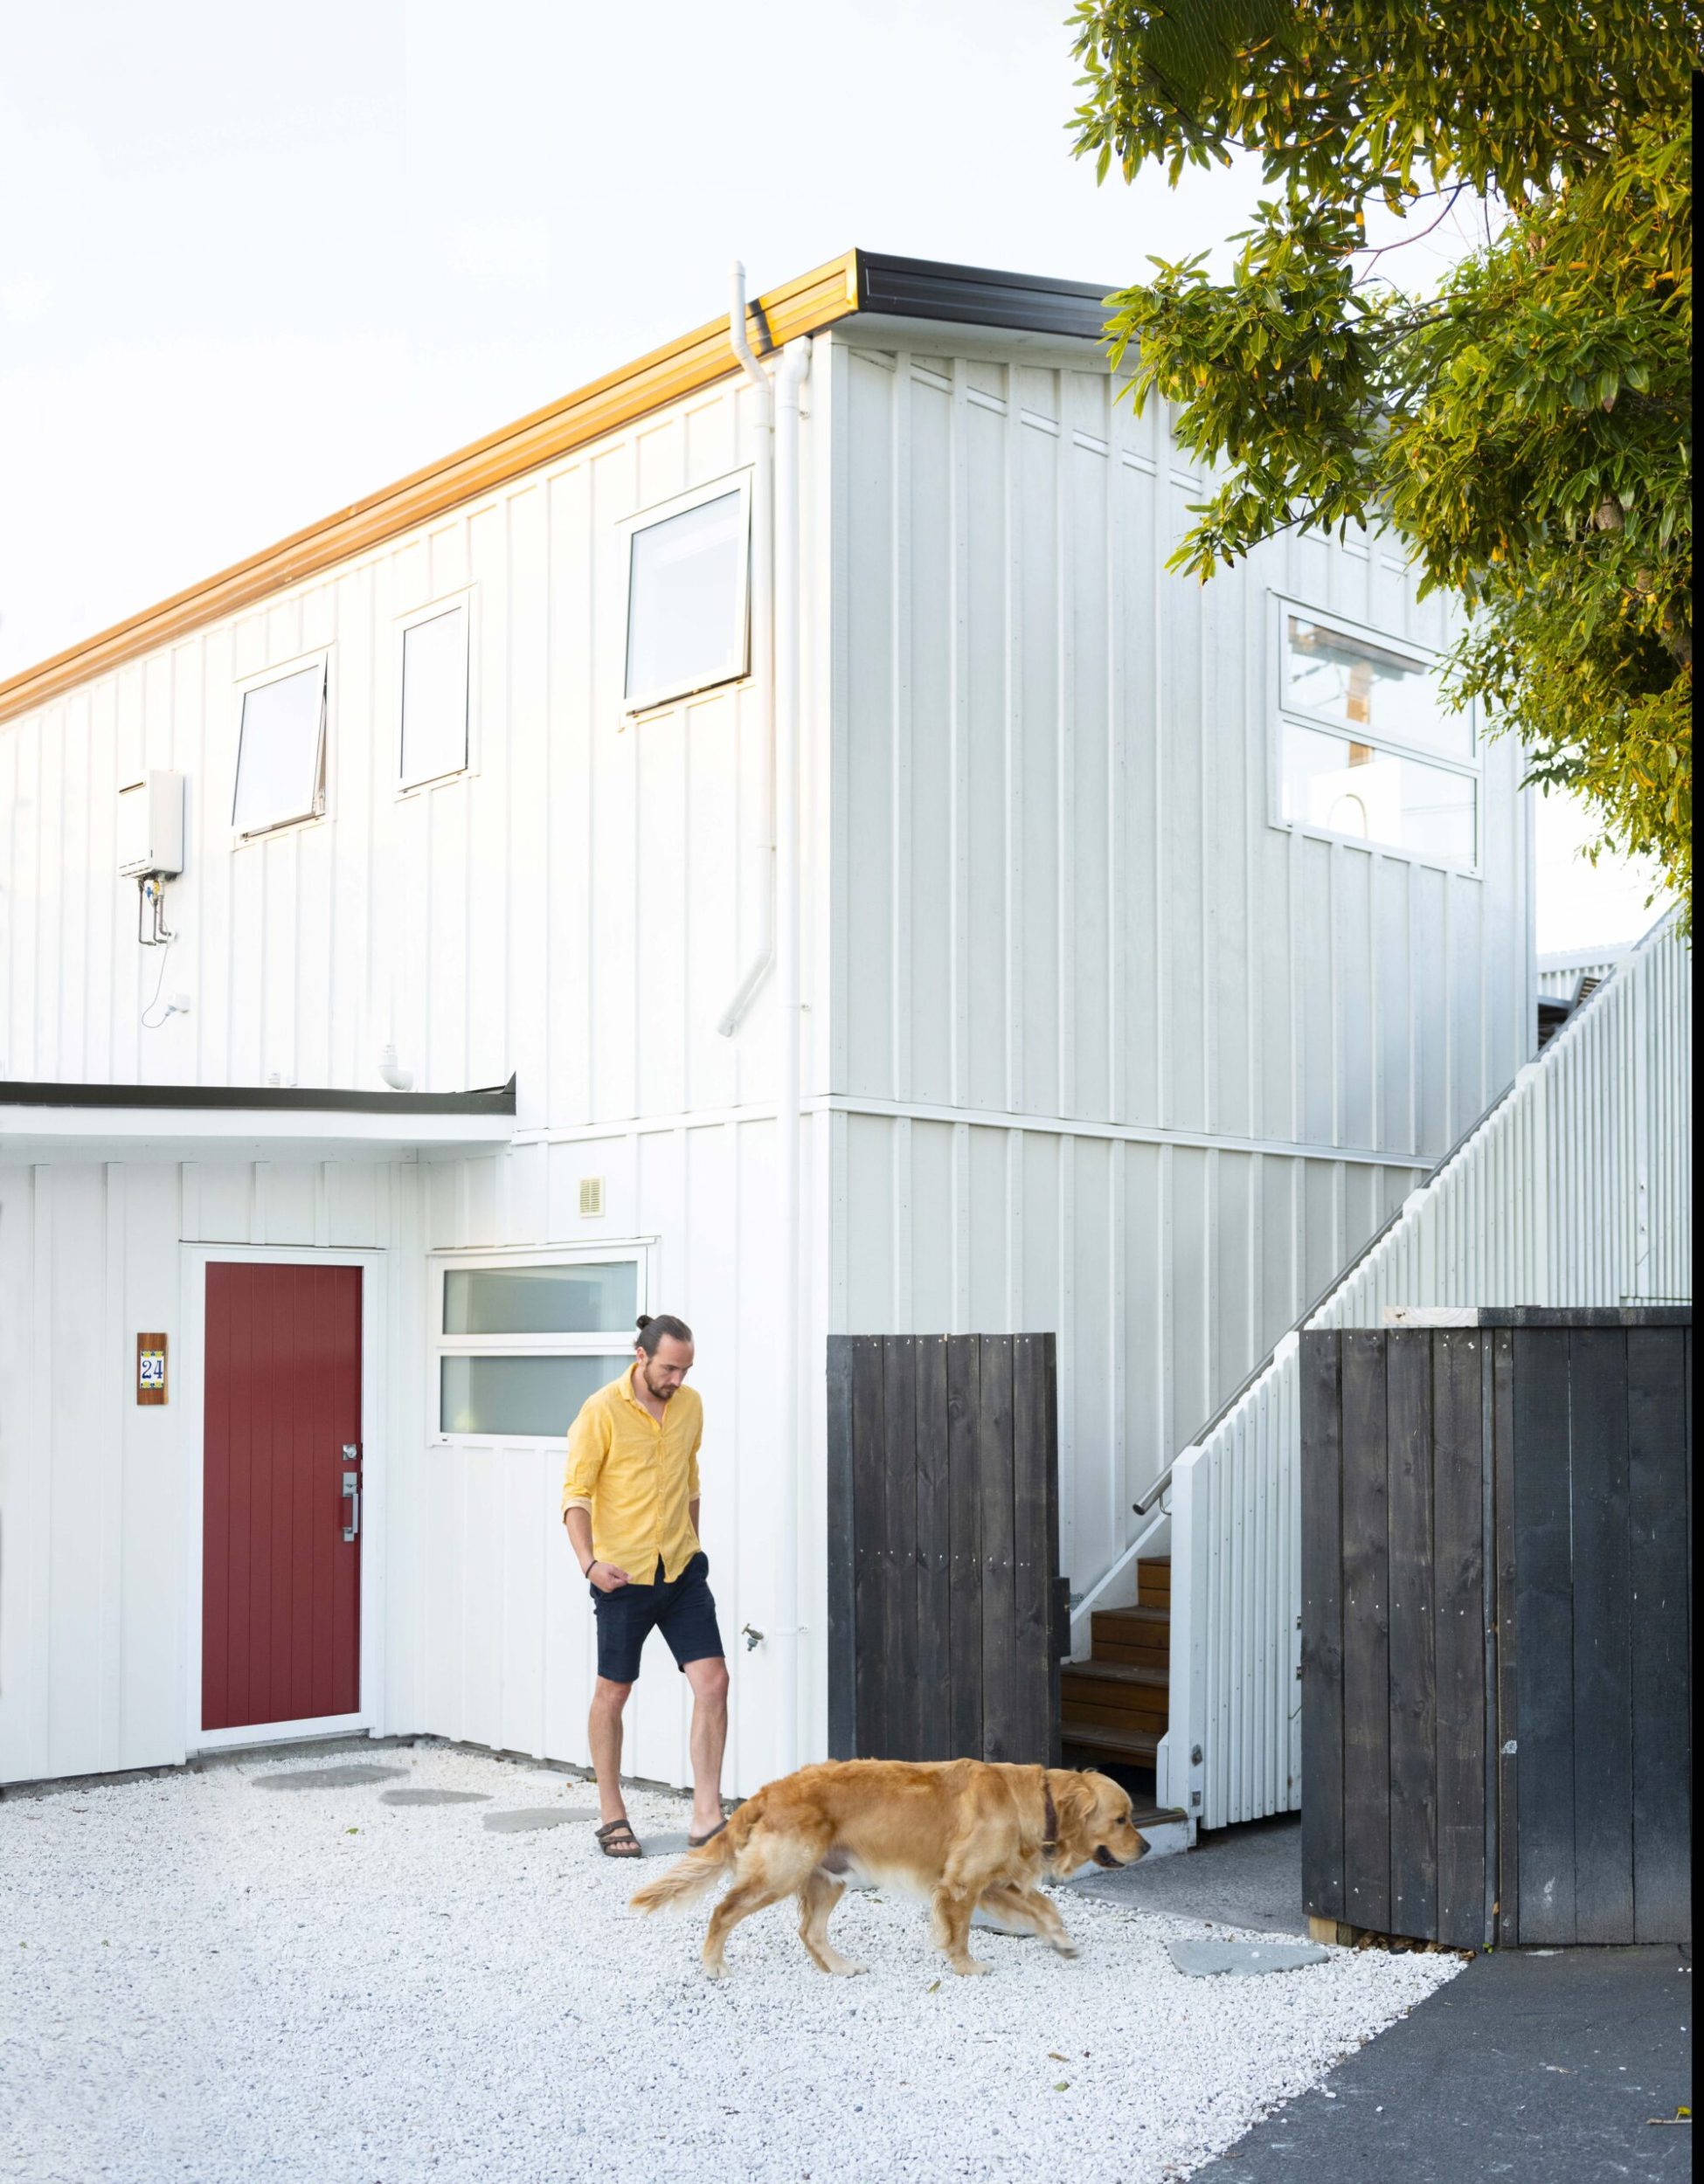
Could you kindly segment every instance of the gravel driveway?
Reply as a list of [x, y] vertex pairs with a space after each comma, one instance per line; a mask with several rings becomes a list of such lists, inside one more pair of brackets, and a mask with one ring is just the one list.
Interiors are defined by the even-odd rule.
[[[1063, 1961], [1034, 1940], [974, 1936], [992, 1977], [955, 1979], [929, 1948], [918, 1905], [851, 1892], [835, 1916], [835, 1939], [870, 1975], [835, 1981], [809, 1966], [783, 1905], [738, 1927], [719, 1987], [701, 1977], [696, 1954], [709, 1906], [642, 1921], [625, 1907], [640, 1868], [602, 1860], [585, 1822], [507, 1831], [487, 1821], [519, 1810], [585, 1807], [578, 1783], [476, 1752], [429, 1745], [371, 1752], [394, 1776], [281, 1790], [277, 1777], [349, 1769], [349, 1753], [261, 1761], [0, 1802], [0, 2176], [39, 2184], [523, 2184], [600, 2176], [748, 2181], [1023, 2178], [1029, 2184], [1127, 2184], [1184, 2175], [1450, 1977], [1453, 1958], [1334, 1951], [1328, 1963], [1259, 1979], [1188, 1979], [1173, 1969], [1164, 1945], [1201, 1924], [1064, 1895], [1080, 1958]], [[641, 1834], [684, 1826], [683, 1801], [636, 1793], [630, 1807]], [[422, 1789], [462, 1793], [459, 1802], [396, 1801]]]

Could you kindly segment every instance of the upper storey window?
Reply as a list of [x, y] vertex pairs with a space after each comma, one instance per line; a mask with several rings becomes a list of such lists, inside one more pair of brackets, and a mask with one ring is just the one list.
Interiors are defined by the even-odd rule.
[[325, 728], [328, 662], [324, 655], [270, 680], [252, 684], [243, 691], [232, 806], [232, 826], [238, 835], [249, 836], [318, 815], [324, 808]]
[[626, 709], [633, 713], [744, 676], [748, 671], [748, 589], [749, 496], [745, 480], [730, 486], [725, 480], [650, 513], [630, 527], [628, 541], [628, 597], [624, 696]]
[[427, 609], [406, 620], [401, 632], [401, 702], [399, 778], [402, 787], [410, 787], [464, 771], [468, 764], [468, 614], [466, 601]]
[[1474, 711], [1451, 711], [1442, 699], [1436, 657], [1283, 601], [1278, 753], [1279, 814], [1284, 823], [1372, 842], [1430, 859], [1472, 867], [1478, 861], [1479, 777]]

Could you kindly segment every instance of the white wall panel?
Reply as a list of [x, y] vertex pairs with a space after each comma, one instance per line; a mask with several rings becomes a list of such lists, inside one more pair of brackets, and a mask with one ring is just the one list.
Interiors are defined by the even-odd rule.
[[1481, 872], [1448, 872], [1392, 853], [1279, 831], [1271, 823], [1271, 741], [1276, 715], [1275, 591], [1424, 642], [1447, 635], [1437, 605], [1416, 601], [1413, 577], [1380, 549], [1283, 539], [1206, 586], [1161, 571], [1202, 486], [1172, 467], [1153, 414], [1139, 422], [1104, 375], [1042, 366], [993, 362], [933, 365], [843, 334], [830, 343], [847, 418], [839, 472], [844, 669], [835, 703], [842, 781], [835, 854], [846, 867], [836, 1035], [845, 1067], [835, 1088], [855, 1098], [970, 1107], [1433, 1158], [1483, 1108], [1530, 1049], [1528, 874], [1516, 750], [1493, 743], [1486, 756]]
[[1253, 1367], [1309, 1299], [1301, 1282], [1310, 1264], [1334, 1271], [1419, 1178], [1419, 1170], [1116, 1137], [1085, 1128], [1068, 1133], [966, 1125], [853, 1111], [833, 1116], [838, 1229], [829, 1304], [833, 1325], [860, 1333], [1054, 1331], [1058, 1336], [1063, 1565], [1079, 1590], [1097, 1581], [1133, 1530], [1131, 1505]]
[[[551, 1176], [602, 1172], [612, 1185], [602, 1219], [580, 1220], [576, 1190], [551, 1182], [525, 1147], [489, 1158], [430, 1163], [425, 1197], [433, 1251], [488, 1248], [488, 1208], [529, 1197], [549, 1245], [648, 1241], [651, 1254], [651, 1309], [677, 1311], [693, 1325], [698, 1350], [694, 1379], [704, 1400], [703, 1534], [733, 1676], [728, 1786], [747, 1793], [773, 1773], [779, 1735], [774, 1711], [779, 1642], [773, 1575], [788, 1512], [780, 1496], [782, 1438], [776, 1410], [779, 1311], [775, 1279], [773, 1120], [710, 1123], [557, 1143], [548, 1148]], [[587, 1765], [585, 1723], [595, 1674], [595, 1635], [590, 1599], [563, 1536], [558, 1507], [565, 1447], [529, 1442], [433, 1446], [423, 1421], [409, 1446], [420, 1485], [392, 1551], [393, 1620], [409, 1697], [391, 1701], [395, 1724]], [[627, 1709], [623, 1769], [643, 1779], [688, 1783], [689, 1692], [657, 1641]], [[809, 1749], [824, 1736], [823, 1558], [810, 1534], [800, 1579]], [[803, 1486], [799, 1525], [821, 1521], [814, 1484]], [[754, 1650], [738, 1637], [746, 1623], [765, 1633]], [[813, 1289], [805, 1312], [821, 1326], [821, 1303]]]
[[[519, 1077], [523, 1127], [567, 1126], [760, 1099], [769, 1087], [775, 1010], [761, 992], [737, 1041], [718, 1037], [714, 1025], [753, 953], [769, 884], [761, 704], [745, 684], [627, 722], [621, 708], [626, 519], [655, 501], [752, 462], [755, 410], [732, 381], [53, 702], [0, 733], [0, 1071], [15, 1078], [375, 1086], [378, 1047], [393, 1040], [419, 1089], [459, 1089]], [[245, 844], [228, 826], [242, 681], [322, 646], [329, 648], [325, 816]], [[454, 594], [470, 601], [470, 766], [467, 774], [402, 795], [397, 791], [399, 616]], [[169, 922], [179, 936], [163, 967], [163, 990], [188, 993], [191, 1009], [148, 1030], [139, 1021], [163, 964], [136, 944], [135, 884], [116, 877], [115, 790], [145, 764], [187, 776], [187, 866], [169, 893]]]
[[[0, 1319], [20, 1370], [0, 1413], [0, 1782], [169, 1764], [184, 1759], [188, 1708], [186, 1629], [194, 1589], [187, 1529], [192, 1483], [202, 1457], [186, 1391], [202, 1365], [185, 1344], [180, 1242], [270, 1246], [314, 1242], [385, 1248], [395, 1260], [419, 1260], [408, 1212], [416, 1171], [410, 1164], [94, 1161], [0, 1164]], [[420, 1282], [404, 1270], [392, 1295], [387, 1423], [391, 1433], [412, 1423], [419, 1445]], [[170, 1400], [142, 1407], [134, 1401], [135, 1335], [160, 1328], [169, 1335]]]

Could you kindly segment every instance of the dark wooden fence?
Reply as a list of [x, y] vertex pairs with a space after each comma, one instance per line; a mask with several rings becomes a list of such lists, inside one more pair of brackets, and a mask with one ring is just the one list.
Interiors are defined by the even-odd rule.
[[1058, 1489], [1055, 1340], [1051, 1333], [999, 1337], [830, 1337], [828, 1345], [828, 1487], [829, 1744], [832, 1755], [931, 1759], [959, 1757], [1057, 1765], [1060, 1749], [1059, 1655], [1068, 1641], [1068, 1612], [1057, 1576]]
[[1303, 1863], [1305, 1906], [1314, 1918], [1457, 1946], [1689, 1940], [1691, 1311], [1631, 1307], [1624, 1310], [1483, 1310], [1472, 1324], [1306, 1332], [1302, 1336]]

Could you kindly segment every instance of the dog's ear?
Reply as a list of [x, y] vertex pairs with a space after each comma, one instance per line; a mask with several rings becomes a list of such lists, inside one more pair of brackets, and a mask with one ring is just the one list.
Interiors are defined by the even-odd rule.
[[1092, 1776], [1078, 1771], [1049, 1770], [1046, 1779], [1052, 1793], [1058, 1818], [1060, 1843], [1064, 1846], [1081, 1839], [1091, 1825], [1098, 1802]]

